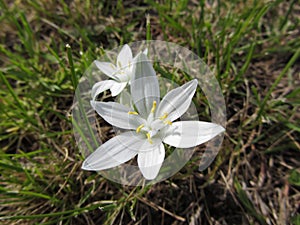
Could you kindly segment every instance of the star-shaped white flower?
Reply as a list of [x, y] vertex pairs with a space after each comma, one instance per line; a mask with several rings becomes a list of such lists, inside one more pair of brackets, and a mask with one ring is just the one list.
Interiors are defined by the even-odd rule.
[[134, 77], [131, 83], [131, 93], [136, 111], [119, 103], [113, 102], [101, 102], [93, 101], [92, 104], [99, 115], [105, 120], [112, 125], [120, 128], [130, 130], [111, 139], [103, 144], [84, 161], [82, 168], [86, 170], [95, 170], [95, 171], [107, 169], [117, 166], [129, 160], [138, 155], [137, 159], [138, 165], [143, 175], [147, 179], [155, 179], [158, 174], [165, 157], [165, 149], [163, 143], [180, 148], [188, 148], [196, 146], [209, 140], [225, 130], [223, 127], [213, 123], [194, 121], [183, 121], [173, 122], [185, 113], [189, 106], [198, 84], [197, 80], [193, 80], [167, 93], [161, 101], [158, 81], [152, 65], [144, 54], [140, 53], [133, 68]]
[[[113, 63], [107, 62], [101, 62], [97, 60], [93, 61], [99, 70], [112, 79], [110, 80], [106, 80], [98, 82], [93, 85], [91, 95], [94, 101], [98, 95], [106, 90], [110, 89], [111, 93], [113, 97], [119, 95], [130, 81], [132, 77], [132, 70], [133, 66], [132, 65], [135, 58], [133, 58], [132, 52], [129, 46], [125, 44], [117, 56], [117, 61], [115, 66]], [[147, 54], [147, 49], [145, 49], [143, 53]]]

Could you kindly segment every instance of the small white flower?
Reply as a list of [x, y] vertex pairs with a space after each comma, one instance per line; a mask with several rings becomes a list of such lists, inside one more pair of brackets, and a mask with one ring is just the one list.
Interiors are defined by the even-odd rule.
[[131, 83], [131, 93], [136, 111], [124, 105], [114, 102], [101, 102], [93, 101], [92, 104], [99, 115], [105, 120], [112, 125], [120, 128], [130, 130], [111, 139], [103, 144], [84, 161], [82, 168], [86, 170], [95, 170], [95, 171], [107, 169], [117, 166], [129, 160], [138, 155], [137, 159], [138, 165], [143, 175], [147, 179], [155, 179], [160, 169], [165, 157], [165, 149], [163, 143], [180, 148], [188, 148], [196, 146], [209, 140], [225, 130], [223, 127], [213, 123], [194, 121], [183, 121], [173, 122], [185, 113], [189, 106], [198, 84], [197, 80], [193, 80], [167, 93], [161, 101], [158, 81], [152, 65], [144, 54], [140, 53], [136, 62], [133, 68], [134, 77]]
[[[122, 92], [126, 86], [130, 82], [132, 75], [132, 70], [133, 66], [132, 66], [134, 59], [130, 48], [126, 43], [117, 56], [117, 61], [115, 66], [113, 63], [107, 62], [102, 62], [95, 60], [94, 62], [98, 69], [102, 71], [102, 72], [113, 80], [107, 80], [98, 82], [93, 85], [92, 90], [92, 100], [96, 99], [97, 95], [109, 89], [110, 89], [112, 96], [116, 96]], [[144, 53], [147, 53], [148, 49], [144, 49]]]

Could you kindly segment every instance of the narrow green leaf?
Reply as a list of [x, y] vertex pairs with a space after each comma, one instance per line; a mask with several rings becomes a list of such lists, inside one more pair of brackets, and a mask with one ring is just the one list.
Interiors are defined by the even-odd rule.
[[288, 179], [289, 183], [296, 186], [300, 186], [300, 173], [295, 169], [293, 170], [292, 170]]
[[254, 207], [252, 202], [248, 199], [247, 195], [243, 189], [242, 188], [240, 184], [236, 178], [234, 181], [234, 185], [237, 191], [237, 192], [239, 199], [249, 214], [250, 214], [256, 218], [260, 223], [260, 224], [267, 225], [267, 224], [264, 217], [256, 212], [255, 208]]

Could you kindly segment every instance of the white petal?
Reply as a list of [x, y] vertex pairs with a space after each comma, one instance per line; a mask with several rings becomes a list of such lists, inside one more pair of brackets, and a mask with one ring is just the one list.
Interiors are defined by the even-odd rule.
[[91, 103], [99, 115], [106, 121], [112, 125], [123, 129], [131, 129], [135, 130], [138, 126], [147, 122], [138, 115], [136, 115], [128, 114], [129, 111], [133, 111], [131, 109], [121, 104], [114, 102], [103, 102], [95, 101]]
[[183, 85], [168, 92], [162, 100], [156, 112], [156, 117], [158, 117], [163, 116], [166, 112], [168, 115], [168, 120], [173, 121], [180, 117], [180, 116], [184, 114], [190, 105], [192, 99], [197, 87], [198, 81], [195, 79]]
[[134, 108], [132, 106], [132, 98], [128, 91], [124, 90], [124, 92], [123, 90], [119, 96], [119, 100], [120, 104], [124, 105], [130, 108]]
[[98, 95], [103, 92], [107, 90], [112, 88], [115, 85], [120, 86], [118, 85], [119, 83], [113, 80], [104, 80], [106, 81], [101, 81], [94, 84], [92, 88], [91, 95], [92, 99], [95, 100], [97, 96]]
[[143, 51], [143, 55], [144, 53], [147, 57], [148, 53], [148, 48], [144, 48], [146, 49]]
[[216, 136], [226, 130], [221, 126], [213, 123], [198, 121], [181, 121], [179, 122], [175, 122], [164, 131], [165, 135], [163, 142], [172, 146], [182, 148], [187, 148], [196, 146], [208, 141]]
[[116, 80], [117, 80], [119, 79], [115, 76], [115, 72], [116, 73], [118, 69], [117, 68], [114, 64], [107, 62], [102, 62], [95, 60], [94, 62], [98, 69], [102, 71], [103, 73], [112, 78]]
[[138, 164], [138, 165], [144, 177], [149, 180], [155, 179], [158, 174], [162, 164], [164, 160], [165, 154], [165, 150], [163, 144], [161, 144], [155, 148], [151, 150], [146, 152], [142, 152], [138, 154], [138, 160], [137, 158]]
[[116, 96], [122, 92], [126, 86], [127, 84], [127, 82], [124, 82], [120, 83], [116, 82], [110, 89], [112, 96], [112, 97]]
[[125, 44], [118, 55], [117, 60], [117, 65], [119, 69], [128, 67], [131, 62], [132, 64], [132, 52], [130, 48], [127, 44]]
[[155, 72], [150, 61], [148, 60], [147, 56], [140, 52], [137, 56], [133, 66], [133, 77], [131, 81], [131, 92], [134, 104], [141, 115], [146, 118], [150, 112], [152, 107], [153, 101], [156, 101], [159, 105], [160, 97], [160, 93], [158, 80]]
[[107, 169], [117, 166], [133, 158], [138, 152], [126, 147], [131, 145], [132, 143], [136, 142], [136, 138], [134, 138], [131, 132], [126, 132], [115, 137], [111, 139], [103, 144], [98, 148], [92, 154], [87, 157], [83, 163], [82, 168], [86, 170], [95, 170], [95, 171]]

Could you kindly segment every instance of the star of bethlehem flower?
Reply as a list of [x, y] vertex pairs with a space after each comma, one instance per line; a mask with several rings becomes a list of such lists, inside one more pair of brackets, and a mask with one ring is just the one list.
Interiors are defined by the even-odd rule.
[[[133, 66], [132, 66], [134, 59], [130, 47], [126, 44], [122, 48], [117, 57], [116, 66], [112, 63], [108, 62], [102, 62], [95, 60], [94, 62], [98, 69], [106, 75], [112, 79], [98, 82], [93, 85], [91, 94], [94, 101], [98, 95], [103, 92], [109, 89], [113, 97], [119, 95], [124, 89], [130, 81], [132, 76], [132, 70]], [[147, 54], [147, 49], [142, 53]]]
[[95, 101], [91, 102], [98, 114], [105, 120], [112, 125], [124, 129], [129, 130], [109, 140], [103, 144], [84, 161], [82, 168], [86, 170], [93, 170], [97, 171], [111, 168], [119, 165], [131, 159], [137, 155], [137, 159], [138, 165], [144, 177], [149, 180], [156, 179], [165, 157], [165, 149], [163, 143], [180, 148], [188, 148], [196, 146], [209, 140], [225, 130], [223, 127], [214, 123], [195, 121], [175, 121], [187, 111], [197, 87], [198, 83], [196, 79], [170, 91], [160, 101], [160, 93], [158, 81], [152, 65], [144, 54], [140, 53], [133, 68], [133, 72], [134, 76], [131, 82], [131, 95], [134, 105], [134, 109], [115, 102], [101, 102]]

